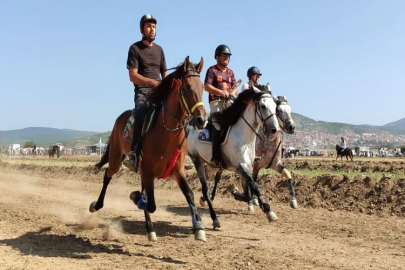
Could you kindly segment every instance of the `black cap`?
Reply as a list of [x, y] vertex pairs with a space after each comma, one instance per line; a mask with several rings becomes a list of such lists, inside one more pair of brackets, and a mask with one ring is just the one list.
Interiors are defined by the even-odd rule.
[[247, 76], [250, 78], [253, 75], [258, 74], [259, 76], [263, 75], [260, 73], [260, 71], [257, 67], [253, 66], [249, 68], [247, 72]]
[[140, 21], [140, 28], [142, 33], [143, 31], [143, 27], [146, 22], [155, 22], [153, 23], [157, 24], [157, 22], [155, 18], [151, 15], [150, 14], [146, 14], [144, 15], [143, 15]]
[[222, 44], [218, 46], [215, 51], [215, 57], [221, 54], [232, 55], [232, 54], [228, 46], [223, 44]]

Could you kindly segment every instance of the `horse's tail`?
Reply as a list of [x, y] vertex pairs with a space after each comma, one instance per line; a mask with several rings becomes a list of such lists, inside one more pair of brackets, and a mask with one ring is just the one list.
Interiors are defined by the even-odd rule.
[[[107, 143], [106, 150], [102, 157], [101, 156], [101, 160], [96, 164], [95, 165], [96, 169], [101, 170], [102, 167], [109, 162], [109, 154], [110, 146], [110, 142], [108, 141]], [[100, 150], [101, 152], [101, 147]]]

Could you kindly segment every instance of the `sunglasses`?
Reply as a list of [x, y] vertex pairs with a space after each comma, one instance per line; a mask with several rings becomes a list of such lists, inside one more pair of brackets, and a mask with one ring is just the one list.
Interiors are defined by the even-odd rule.
[[219, 55], [225, 58], [229, 58], [231, 56], [227, 54], [221, 54]]

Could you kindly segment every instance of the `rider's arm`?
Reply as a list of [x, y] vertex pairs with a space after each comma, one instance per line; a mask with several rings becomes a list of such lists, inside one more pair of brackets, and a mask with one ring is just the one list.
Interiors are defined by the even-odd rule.
[[134, 68], [130, 68], [129, 71], [129, 75], [130, 81], [134, 83], [134, 84], [141, 85], [157, 86], [159, 83], [159, 82], [153, 79], [144, 77], [138, 73], [138, 69]]
[[204, 84], [205, 88], [205, 90], [211, 94], [215, 94], [214, 95], [227, 98], [229, 95], [227, 91], [224, 91], [219, 89], [215, 87], [210, 84]]
[[231, 79], [232, 81], [231, 86], [232, 84], [232, 90], [230, 91], [230, 95], [234, 97], [238, 94], [238, 86], [233, 72], [232, 70], [232, 75]]

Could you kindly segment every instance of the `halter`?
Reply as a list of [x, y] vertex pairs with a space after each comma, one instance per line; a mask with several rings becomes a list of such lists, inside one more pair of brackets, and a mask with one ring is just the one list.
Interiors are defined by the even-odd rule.
[[[185, 110], [186, 119], [182, 122], [168, 109], [163, 100], [162, 103], [163, 124], [166, 129], [172, 131], [176, 131], [183, 128], [190, 122], [193, 117], [193, 113], [197, 107], [202, 106], [205, 104], [202, 102], [197, 102], [190, 110], [190, 107], [188, 103], [185, 98], [184, 91], [183, 82], [185, 78], [190, 77], [200, 77], [200, 75], [194, 71], [197, 71], [194, 69], [190, 69], [187, 71], [193, 71], [193, 73], [189, 74], [187, 74], [180, 79], [173, 78], [172, 82], [171, 87], [174, 87], [174, 91], [179, 93], [180, 99], [180, 104], [183, 110], [184, 112]], [[167, 110], [171, 116], [179, 125], [179, 127], [172, 129], [166, 126], [164, 114], [164, 110]]]

